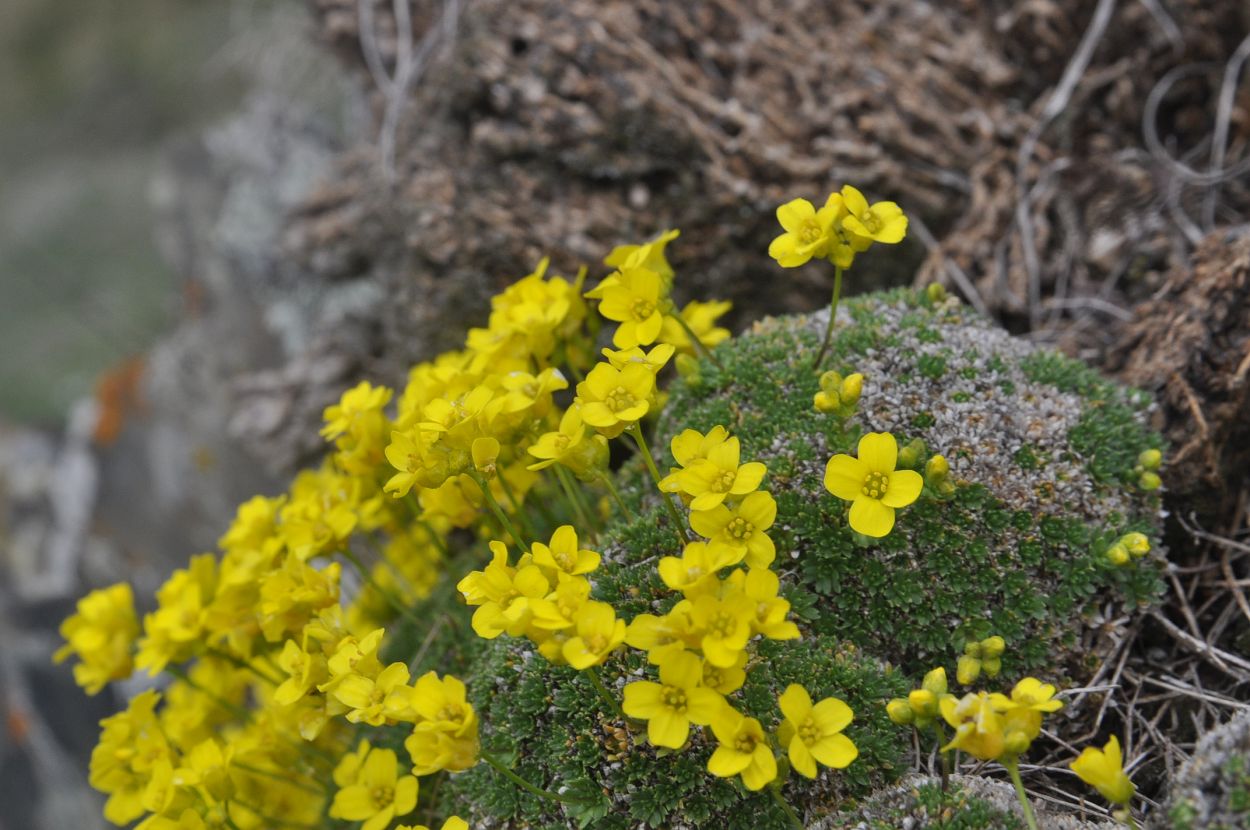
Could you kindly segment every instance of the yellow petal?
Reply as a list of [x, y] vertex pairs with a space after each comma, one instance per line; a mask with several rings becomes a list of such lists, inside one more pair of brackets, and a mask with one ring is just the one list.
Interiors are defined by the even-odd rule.
[[836, 497], [846, 500], [853, 500], [860, 496], [869, 471], [866, 465], [860, 460], [845, 454], [838, 454], [829, 459], [826, 469], [824, 483], [827, 490]]
[[823, 765], [837, 769], [846, 768], [858, 755], [858, 751], [853, 742], [843, 734], [836, 734], [831, 736], [826, 736], [810, 747], [811, 754]]
[[813, 709], [812, 714], [821, 730], [826, 734], [841, 732], [853, 719], [853, 713], [850, 707], [844, 702], [836, 698], [826, 698], [816, 703]]
[[626, 685], [624, 689], [622, 707], [625, 714], [631, 717], [642, 719], [650, 719], [659, 714], [664, 708], [662, 698], [663, 689], [660, 684], [649, 681], [637, 681]]
[[676, 749], [681, 747], [687, 739], [689, 728], [689, 719], [669, 709], [664, 709], [648, 721], [648, 739], [654, 745]]
[[815, 217], [816, 211], [811, 202], [805, 199], [797, 198], [778, 207], [776, 211], [777, 220], [786, 231], [793, 233], [801, 229], [806, 221]]
[[889, 474], [889, 481], [887, 491], [881, 498], [881, 502], [888, 507], [895, 508], [904, 507], [914, 502], [919, 496], [923, 487], [923, 478], [919, 473], [909, 470], [897, 470]]
[[719, 777], [731, 777], [740, 773], [750, 765], [752, 756], [735, 751], [729, 746], [720, 746], [713, 753], [709, 760], [707, 768], [710, 773]]
[[867, 466], [870, 471], [889, 474], [895, 470], [897, 462], [897, 443], [893, 435], [889, 433], [867, 433], [860, 440], [858, 446], [858, 457]]
[[815, 779], [817, 772], [815, 760], [808, 748], [796, 735], [789, 743], [788, 755], [792, 766], [795, 770], [806, 777]]
[[809, 694], [803, 686], [791, 683], [779, 697], [779, 708], [787, 720], [794, 724], [799, 724], [809, 715], [812, 709], [812, 702]]
[[849, 523], [853, 530], [870, 537], [881, 538], [889, 534], [893, 527], [895, 519], [895, 509], [886, 506], [880, 501], [862, 495], [853, 502], [849, 515]]

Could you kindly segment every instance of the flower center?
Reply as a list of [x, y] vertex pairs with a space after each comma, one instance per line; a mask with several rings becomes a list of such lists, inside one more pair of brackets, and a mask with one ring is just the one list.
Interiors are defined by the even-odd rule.
[[554, 443], [558, 451], [563, 451], [567, 449], [570, 443], [571, 439], [568, 435], [558, 433], [554, 440]]
[[712, 481], [711, 486], [712, 492], [721, 493], [729, 492], [733, 486], [736, 480], [736, 471], [723, 471], [720, 476]]
[[885, 494], [889, 485], [889, 474], [878, 472], [870, 472], [864, 480], [862, 489], [862, 493], [867, 496], [874, 499], [881, 499]]
[[685, 713], [687, 706], [687, 697], [684, 690], [676, 687], [668, 686], [664, 686], [661, 694], [661, 698], [665, 706], [679, 713]]
[[623, 387], [618, 386], [609, 393], [605, 398], [604, 402], [612, 412], [618, 412], [633, 407], [636, 403], [635, 399], [631, 393]]
[[638, 299], [633, 302], [632, 311], [633, 317], [638, 320], [644, 320], [650, 317], [655, 311], [655, 304], [649, 300], [643, 299]]
[[752, 536], [755, 530], [755, 526], [751, 523], [740, 517], [736, 517], [725, 527], [728, 534], [734, 538], [742, 541], [749, 540]]
[[811, 244], [818, 241], [823, 236], [823, 232], [820, 226], [817, 222], [809, 220], [803, 226], [799, 233], [800, 239], [806, 244]]
[[877, 216], [870, 212], [868, 212], [858, 218], [868, 231], [875, 233], [881, 229], [881, 223]]
[[371, 792], [371, 798], [375, 806], [379, 811], [391, 805], [394, 799], [394, 788], [387, 786], [377, 786]]
[[455, 721], [459, 720], [459, 710], [453, 706], [449, 705], [441, 708], [437, 714], [437, 720], [442, 721]]
[[734, 633], [737, 627], [737, 622], [735, 616], [724, 612], [719, 612], [710, 622], [709, 628], [714, 635], [723, 638], [727, 637]]
[[737, 753], [744, 754], [753, 754], [757, 742], [754, 737], [750, 735], [738, 735], [734, 741], [734, 748]]
[[560, 552], [555, 553], [553, 557], [561, 570], [571, 573], [576, 566], [576, 557], [565, 550]]
[[798, 728], [798, 733], [803, 743], [809, 746], [819, 741], [823, 736], [822, 731], [811, 716], [808, 716]]

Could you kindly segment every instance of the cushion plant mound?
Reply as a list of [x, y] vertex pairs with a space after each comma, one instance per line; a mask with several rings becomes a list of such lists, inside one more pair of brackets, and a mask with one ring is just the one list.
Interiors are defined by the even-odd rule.
[[[856, 717], [846, 731], [860, 753], [846, 770], [823, 770], [814, 782], [790, 773], [784, 795], [808, 821], [833, 820], [837, 810], [895, 781], [906, 771], [912, 736], [886, 719], [883, 703], [909, 689], [933, 665], [952, 666], [964, 643], [997, 634], [1007, 641], [1002, 677], [1012, 682], [1028, 672], [1062, 683], [1086, 680], [1099, 659], [1093, 649], [1097, 625], [1159, 594], [1158, 560], [1148, 558], [1113, 567], [1104, 554], [1127, 531], [1158, 537], [1159, 497], [1135, 486], [1138, 454], [1160, 443], [1145, 425], [1148, 397], [1112, 384], [1078, 363], [1017, 340], [951, 300], [935, 302], [916, 292], [900, 291], [847, 301], [824, 368], [867, 376], [857, 414], [844, 421], [812, 408], [820, 377], [811, 367], [828, 316], [769, 319], [716, 349], [719, 367], [706, 360], [674, 384], [651, 443], [663, 466], [672, 436], [689, 427], [703, 432], [720, 423], [742, 440], [742, 460], [764, 461], [769, 471], [763, 485], [778, 501], [775, 564], [804, 635], [799, 641], [758, 643], [737, 705], [770, 729], [776, 724], [776, 697], [791, 682], [803, 683], [816, 699], [833, 694], [849, 703]], [[577, 801], [563, 807], [523, 792], [484, 765], [444, 782], [439, 807], [470, 818], [473, 827], [546, 828], [563, 827], [782, 828], [787, 820], [767, 792], [749, 793], [737, 782], [707, 775], [712, 736], [696, 726], [684, 751], [656, 750], [645, 741], [645, 731], [616, 718], [582, 674], [551, 666], [522, 639], [473, 640], [460, 645], [459, 662], [483, 723], [483, 743], [502, 749], [522, 777]], [[898, 511], [895, 530], [881, 540], [858, 535], [847, 525], [848, 504], [824, 490], [824, 471], [832, 454], [853, 453], [862, 432], [893, 432], [902, 448], [917, 438], [926, 446], [909, 461], [919, 471], [934, 452], [949, 459], [951, 489], [928, 486], [918, 501]], [[657, 577], [657, 558], [677, 553], [673, 530], [644, 468], [634, 458], [618, 474], [620, 489], [637, 518], [618, 518], [597, 541], [604, 560], [594, 579], [596, 598], [611, 603], [622, 618], [667, 612], [678, 599]], [[626, 682], [655, 676], [641, 652], [623, 651], [598, 669], [617, 699]]]

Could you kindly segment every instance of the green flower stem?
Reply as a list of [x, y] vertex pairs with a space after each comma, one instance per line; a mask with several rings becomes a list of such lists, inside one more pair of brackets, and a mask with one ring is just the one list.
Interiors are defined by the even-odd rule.
[[603, 483], [610, 493], [626, 519], [633, 521], [636, 517], [623, 500], [619, 491], [613, 483], [610, 476], [606, 473], [601, 471], [599, 474], [599, 480]]
[[578, 495], [575, 484], [570, 481], [568, 471], [557, 463], [552, 468], [570, 506], [577, 518], [578, 523], [590, 530], [597, 533], [597, 526], [589, 514], [583, 502]]
[[327, 795], [327, 790], [313, 786], [291, 778], [287, 775], [252, 766], [232, 758], [230, 763], [231, 767], [240, 769], [251, 774], [277, 780], [306, 792], [320, 796]]
[[252, 713], [244, 707], [227, 700], [206, 689], [190, 678], [180, 666], [169, 665], [164, 669], [167, 673], [193, 690], [203, 695], [219, 707], [245, 722], [250, 722], [252, 718]]
[[844, 269], [835, 265], [835, 277], [830, 310], [830, 314], [823, 342], [812, 366], [813, 370], [819, 370], [825, 356], [831, 344], [832, 333], [836, 320], [841, 291], [842, 278]]
[[527, 792], [539, 797], [559, 803], [578, 805], [584, 802], [568, 796], [541, 789], [522, 778], [485, 750], [480, 750], [480, 758], [509, 780]]
[[367, 546], [390, 571], [401, 589], [408, 594], [415, 597], [419, 594], [409, 579], [403, 574], [398, 565], [386, 552], [387, 548], [384, 540], [377, 531], [372, 531], [365, 537]]
[[787, 817], [792, 826], [798, 830], [804, 830], [804, 825], [795, 812], [785, 799], [781, 793], [781, 786], [774, 782], [767, 787], [773, 799], [779, 806]]
[[395, 611], [410, 622], [419, 627], [422, 626], [422, 622], [405, 603], [377, 582], [359, 557], [349, 547], [345, 545], [342, 550], [343, 555], [354, 567], [363, 581], [374, 590], [378, 592]]
[[676, 508], [672, 502], [669, 494], [660, 489], [660, 475], [654, 459], [643, 436], [642, 430], [638, 423], [634, 423], [626, 430], [637, 444], [662, 500], [674, 525], [674, 529], [679, 541], [679, 551], [685, 547], [687, 540], [684, 529], [685, 524]]
[[941, 789], [943, 793], [947, 792], [951, 773], [950, 757], [948, 752], [943, 751], [942, 747], [946, 746], [948, 742], [945, 731], [940, 720], [934, 721], [934, 727], [938, 742], [938, 748], [941, 764]]
[[493, 495], [487, 481], [479, 474], [475, 472], [470, 474], [478, 485], [487, 503], [494, 515], [522, 552], [528, 552], [528, 547]]
[[1038, 826], [1032, 809], [1029, 803], [1027, 796], [1019, 771], [1017, 758], [1010, 758], [1002, 761], [1003, 765], [1007, 769], [1023, 811], [1029, 830], [1038, 830]]
[[437, 548], [444, 559], [449, 558], [449, 552], [444, 541], [429, 523], [421, 518], [421, 509], [416, 497], [410, 492], [404, 496], [404, 500], [410, 511], [416, 524], [423, 529], [432, 544]]
[[624, 722], [626, 718], [620, 706], [602, 681], [594, 666], [590, 666], [581, 671], [588, 679], [598, 693], [618, 719]]
[[281, 682], [263, 672], [250, 662], [241, 659], [233, 655], [210, 646], [206, 648], [206, 654], [223, 660], [233, 665], [237, 668], [248, 670], [259, 678], [273, 686], [278, 686]]
[[498, 474], [498, 480], [521, 526], [522, 531], [531, 539], [537, 539], [538, 535], [530, 522], [528, 514], [524, 511], [522, 503], [517, 497], [513, 489], [504, 475]]
[[719, 369], [725, 368], [713, 354], [709, 347], [704, 344], [684, 319], [679, 310], [675, 309], [668, 317], [675, 320], [695, 346], [697, 350]]

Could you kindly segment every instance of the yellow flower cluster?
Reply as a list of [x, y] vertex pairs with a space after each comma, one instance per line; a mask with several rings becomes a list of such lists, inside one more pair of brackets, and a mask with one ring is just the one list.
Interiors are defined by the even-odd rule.
[[907, 227], [907, 218], [896, 203], [887, 201], [870, 204], [859, 190], [846, 184], [838, 191], [831, 193], [822, 207], [817, 209], [806, 199], [795, 199], [777, 208], [777, 219], [785, 231], [770, 243], [769, 254], [784, 268], [798, 267], [813, 259], [828, 259], [840, 268], [850, 268], [856, 254], [864, 252], [874, 243], [895, 244], [904, 238]]

